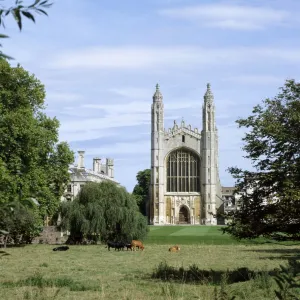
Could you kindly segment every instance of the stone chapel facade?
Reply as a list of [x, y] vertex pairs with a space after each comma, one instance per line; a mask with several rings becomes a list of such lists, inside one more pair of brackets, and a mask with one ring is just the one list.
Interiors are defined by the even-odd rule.
[[153, 225], [184, 224], [216, 225], [220, 223], [213, 215], [223, 207], [221, 186], [219, 176], [218, 153], [218, 133], [215, 120], [215, 113], [214, 98], [211, 89], [210, 84], [207, 84], [207, 88], [202, 109], [202, 129], [201, 133], [197, 128], [192, 129], [191, 125], [186, 125], [184, 121], [177, 125], [174, 120], [174, 126], [166, 131], [164, 128], [164, 110], [163, 97], [157, 84], [153, 98], [153, 102], [151, 110], [151, 180], [149, 208], [149, 222]]

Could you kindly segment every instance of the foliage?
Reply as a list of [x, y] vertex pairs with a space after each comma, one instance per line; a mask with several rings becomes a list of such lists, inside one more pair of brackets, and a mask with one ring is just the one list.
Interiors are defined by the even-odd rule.
[[61, 215], [62, 221], [61, 225], [63, 229], [68, 229], [71, 233], [72, 238], [82, 240], [83, 236], [89, 239], [95, 239], [100, 237], [103, 240], [110, 240], [115, 239], [127, 241], [133, 239], [143, 239], [146, 235], [148, 230], [146, 220], [138, 211], [134, 198], [122, 187], [117, 186], [115, 183], [107, 182], [96, 183], [94, 182], [89, 182], [82, 188], [74, 201], [62, 203], [61, 210]]
[[289, 259], [288, 264], [288, 266], [280, 266], [281, 270], [281, 272], [275, 276], [275, 280], [278, 286], [279, 290], [275, 290], [275, 293], [277, 297], [277, 299], [282, 300], [295, 300], [299, 299], [296, 294], [296, 289], [299, 289], [300, 287], [299, 275], [300, 271], [300, 263], [295, 259]]
[[[12, 15], [17, 23], [18, 27], [21, 32], [22, 29], [23, 21], [22, 17], [24, 17], [31, 20], [31, 21], [35, 22], [35, 18], [33, 14], [33, 13], [38, 14], [43, 14], [47, 16], [47, 14], [45, 10], [43, 10], [52, 7], [52, 3], [49, 3], [49, 0], [36, 0], [30, 5], [25, 5], [23, 4], [24, 0], [16, 0], [14, 6], [8, 8], [3, 6], [4, 5], [0, 5], [0, 27], [1, 25], [5, 28], [4, 18], [9, 15]], [[0, 58], [12, 59], [12, 58], [6, 55], [1, 51], [0, 52]], [[0, 34], [0, 38], [8, 38], [8, 36], [3, 34]], [[2, 47], [2, 44], [0, 44], [0, 47]]]
[[0, 59], [0, 176], [0, 205], [6, 203], [11, 203], [21, 199], [22, 201], [27, 199], [34, 198], [38, 201], [40, 217], [51, 216], [56, 211], [65, 187], [69, 179], [68, 169], [74, 158], [73, 153], [65, 142], [58, 143], [58, 133], [59, 123], [57, 119], [48, 117], [43, 111], [45, 107], [44, 103], [45, 95], [45, 91], [44, 87], [39, 80], [19, 66], [14, 68], [9, 65], [4, 59]]
[[237, 282], [250, 281], [253, 277], [256, 285], [259, 280], [263, 280], [265, 282], [259, 282], [258, 288], [264, 290], [268, 291], [268, 297], [272, 292], [272, 278], [273, 276], [278, 286], [278, 290], [273, 290], [277, 297], [277, 299], [286, 300], [299, 299], [297, 296], [297, 290], [300, 286], [299, 277], [300, 265], [296, 259], [289, 259], [288, 266], [280, 266], [280, 270], [257, 272], [252, 271], [247, 268], [241, 268], [226, 272], [222, 272], [211, 270], [200, 270], [197, 265], [192, 265], [186, 268], [182, 267], [178, 268], [168, 265], [166, 261], [160, 263], [153, 272], [151, 278], [160, 279], [164, 281], [173, 281], [171, 282], [179, 281], [183, 283], [192, 282], [198, 282], [201, 284], [220, 284], [220, 290], [215, 285], [214, 294], [214, 300], [220, 300], [235, 299], [236, 295], [233, 290], [228, 290], [228, 285]]
[[283, 239], [300, 240], [300, 112], [300, 84], [292, 80], [287, 80], [284, 87], [280, 88], [279, 94], [272, 99], [265, 99], [261, 105], [255, 106], [249, 118], [236, 120], [240, 127], [248, 129], [243, 140], [245, 144], [244, 149], [247, 153], [246, 157], [252, 161], [254, 171], [249, 171], [236, 168], [229, 168], [230, 173], [237, 179], [236, 185], [240, 200], [241, 208], [227, 215], [231, 221], [225, 231], [240, 239], [245, 238], [254, 238], [262, 236], [279, 240]]
[[145, 217], [147, 213], [147, 211], [146, 206], [148, 201], [149, 195], [149, 189], [151, 181], [151, 171], [150, 169], [146, 169], [142, 171], [139, 171], [136, 177], [138, 183], [135, 186], [132, 193], [134, 196], [138, 205], [140, 211]]
[[8, 232], [7, 239], [8, 243], [17, 244], [26, 244], [30, 243], [34, 237], [38, 236], [41, 231], [42, 225], [39, 217], [37, 211], [37, 209], [33, 210], [17, 202], [12, 205], [4, 204], [0, 206], [0, 228], [2, 228]]
[[214, 291], [214, 300], [232, 300], [236, 299], [236, 296], [231, 296], [232, 292], [228, 290], [228, 285], [227, 283], [228, 277], [227, 273], [223, 273], [221, 277], [220, 288], [218, 291], [217, 286], [215, 286]]

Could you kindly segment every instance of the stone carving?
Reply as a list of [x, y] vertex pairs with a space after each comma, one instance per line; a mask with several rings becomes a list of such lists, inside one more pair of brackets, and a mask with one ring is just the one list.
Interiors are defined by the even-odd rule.
[[191, 207], [191, 199], [188, 197], [189, 198], [185, 197], [179, 197], [181, 198], [177, 198], [176, 200], [176, 204], [179, 208], [180, 205], [185, 205], [189, 207]]
[[194, 129], [194, 131], [190, 131], [189, 129], [185, 128], [178, 128], [178, 126], [176, 123], [176, 128], [174, 127], [166, 132], [165, 133], [165, 137], [172, 137], [178, 134], [179, 135], [184, 134], [182, 133], [189, 135], [198, 139], [202, 138], [201, 137], [201, 134], [199, 133], [197, 128]]

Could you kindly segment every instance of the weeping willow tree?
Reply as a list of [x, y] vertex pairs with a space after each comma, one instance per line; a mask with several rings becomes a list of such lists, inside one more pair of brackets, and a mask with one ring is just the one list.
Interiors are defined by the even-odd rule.
[[73, 240], [81, 240], [85, 238], [92, 240], [96, 240], [100, 239], [104, 241], [109, 240], [116, 240], [129, 241], [133, 239], [142, 239], [146, 237], [148, 230], [146, 219], [139, 211], [134, 197], [127, 192], [125, 188], [119, 187], [115, 184], [110, 182], [103, 182], [99, 183], [91, 182], [85, 185], [80, 191], [78, 195], [73, 202], [63, 202], [61, 208], [61, 229], [70, 231], [70, 235]]

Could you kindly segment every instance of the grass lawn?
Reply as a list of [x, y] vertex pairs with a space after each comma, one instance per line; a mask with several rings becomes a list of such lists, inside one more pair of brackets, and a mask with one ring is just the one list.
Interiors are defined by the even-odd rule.
[[[105, 245], [81, 246], [71, 246], [67, 252], [54, 252], [52, 245], [30, 245], [18, 248], [1, 249], [0, 254], [0, 299], [13, 300], [34, 299], [38, 300], [49, 299], [72, 299], [76, 300], [89, 299], [134, 299], [152, 300], [177, 299], [201, 299], [206, 300], [217, 299], [214, 295], [214, 290], [220, 291], [220, 284], [209, 281], [205, 284], [186, 284], [175, 282], [165, 282], [158, 279], [151, 279], [151, 275], [155, 269], [161, 262], [166, 262], [169, 266], [187, 268], [194, 264], [204, 270], [213, 270], [220, 273], [225, 273], [229, 270], [246, 267], [253, 271], [269, 271], [282, 265], [286, 265], [288, 258], [300, 258], [299, 254], [300, 246], [296, 245], [265, 244], [259, 245], [239, 243], [228, 236], [220, 234], [219, 227], [189, 226], [173, 226], [157, 227], [151, 226], [149, 236], [145, 243], [145, 251], [108, 251]], [[273, 278], [269, 277], [263, 278], [256, 277], [250, 280], [226, 285], [226, 291], [228, 295], [235, 295], [237, 299], [276, 299], [274, 291], [277, 287]], [[181, 245], [181, 251], [177, 253], [168, 253], [168, 248], [175, 244]]]
[[[250, 270], [272, 270], [281, 264], [285, 265], [289, 257], [298, 257], [300, 246], [283, 246], [279, 245], [265, 246], [241, 245], [182, 245], [180, 253], [172, 253], [168, 252], [169, 245], [147, 245], [145, 251], [108, 251], [104, 245], [84, 246], [71, 246], [67, 252], [52, 252], [52, 245], [29, 245], [22, 248], [9, 248], [4, 250], [10, 255], [0, 257], [0, 299], [10, 300], [33, 299], [39, 300], [48, 299], [72, 299], [76, 300], [87, 299], [141, 299], [145, 300], [182, 299], [202, 299], [207, 300], [214, 299], [214, 285], [209, 282], [205, 285], [197, 284], [184, 284], [176, 282], [166, 282], [156, 279], [151, 279], [150, 275], [158, 264], [165, 261], [168, 265], [176, 267], [188, 267], [194, 263], [201, 269], [223, 272], [247, 266]], [[275, 299], [274, 292], [276, 286], [273, 280], [262, 280], [255, 278], [249, 281], [231, 284], [226, 287], [228, 293], [234, 292], [238, 299]]]
[[253, 244], [263, 240], [256, 240], [252, 242], [248, 241], [239, 242], [227, 234], [223, 234], [221, 230], [222, 226], [150, 226], [150, 231], [146, 240], [145, 239], [145, 244], [173, 244], [190, 245], [194, 244], [217, 245], [226, 245], [249, 244]]

